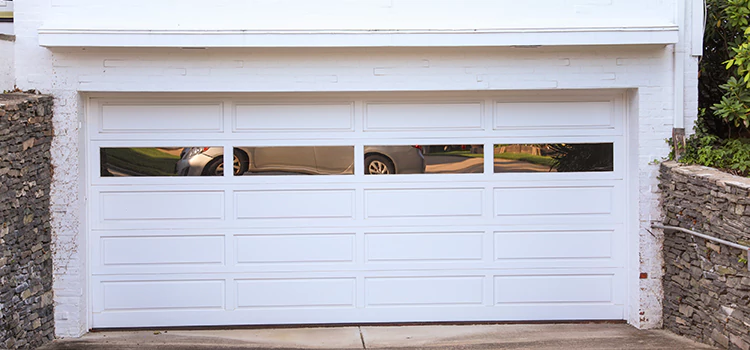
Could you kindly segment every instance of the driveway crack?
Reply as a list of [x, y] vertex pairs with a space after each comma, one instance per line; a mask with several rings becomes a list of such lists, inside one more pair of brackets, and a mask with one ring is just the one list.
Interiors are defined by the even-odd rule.
[[358, 326], [358, 328], [363, 349], [367, 349], [364, 338], [364, 336], [362, 332], [361, 326]]

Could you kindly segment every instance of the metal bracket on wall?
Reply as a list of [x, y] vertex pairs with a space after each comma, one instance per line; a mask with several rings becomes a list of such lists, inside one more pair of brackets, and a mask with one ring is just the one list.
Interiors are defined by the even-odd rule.
[[745, 246], [735, 243], [724, 240], [711, 236], [687, 229], [679, 227], [673, 226], [667, 226], [659, 224], [652, 224], [651, 228], [666, 230], [683, 232], [689, 234], [715, 242], [743, 250], [747, 251], [747, 259], [748, 271], [750, 271], [750, 247]]

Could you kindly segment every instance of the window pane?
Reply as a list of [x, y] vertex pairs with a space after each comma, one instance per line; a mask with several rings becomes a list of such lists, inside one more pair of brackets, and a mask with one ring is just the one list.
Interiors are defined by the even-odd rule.
[[235, 174], [248, 175], [350, 175], [354, 173], [354, 146], [286, 146], [282, 147], [234, 147], [234, 162]]
[[155, 176], [208, 176], [221, 175], [222, 169], [218, 169], [212, 173], [204, 173], [204, 165], [209, 163], [217, 157], [222, 157], [223, 147], [191, 147], [137, 148], [123, 148], [100, 148], [100, 175], [104, 177]]
[[483, 173], [484, 166], [483, 161], [483, 145], [423, 145], [421, 146], [365, 146], [365, 174], [405, 174], [428, 173], [454, 174], [461, 173]]
[[557, 172], [606, 172], [613, 171], [614, 151], [613, 143], [581, 143], [577, 144], [499, 144], [494, 146], [494, 173], [502, 173]]

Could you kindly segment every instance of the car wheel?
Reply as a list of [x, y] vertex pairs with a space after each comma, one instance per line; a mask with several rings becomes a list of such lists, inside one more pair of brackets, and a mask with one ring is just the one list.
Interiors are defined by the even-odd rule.
[[[223, 176], [225, 169], [223, 159], [223, 155], [215, 158], [206, 165], [203, 170], [202, 176]], [[233, 175], [241, 175], [248, 171], [249, 166], [249, 162], [247, 156], [240, 151], [235, 150], [233, 158]]]
[[391, 161], [387, 158], [381, 155], [370, 155], [365, 158], [365, 174], [395, 174], [395, 170], [394, 166]]

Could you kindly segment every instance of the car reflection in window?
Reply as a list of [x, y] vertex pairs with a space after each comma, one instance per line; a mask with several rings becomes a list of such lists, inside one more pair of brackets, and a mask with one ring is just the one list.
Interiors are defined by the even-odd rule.
[[614, 160], [614, 152], [613, 143], [579, 143], [577, 144], [499, 144], [494, 146], [494, 173], [501, 173], [563, 172], [613, 172]]
[[142, 147], [138, 148], [116, 147], [100, 148], [100, 176], [105, 177], [125, 177], [146, 176], [153, 177], [184, 176], [188, 173], [181, 173], [178, 164], [184, 156], [185, 150], [201, 150], [216, 149], [219, 153], [223, 152], [221, 147], [194, 147], [190, 148], [176, 147]]
[[[270, 147], [237, 147], [233, 149], [233, 175], [354, 175], [354, 146], [274, 146]], [[424, 173], [424, 160], [420, 149], [410, 146], [397, 146], [371, 147], [364, 147], [365, 157], [365, 174], [420, 173]], [[193, 149], [185, 153], [178, 163], [178, 171], [187, 175], [223, 175], [224, 169], [223, 155], [221, 150], [207, 149]]]

